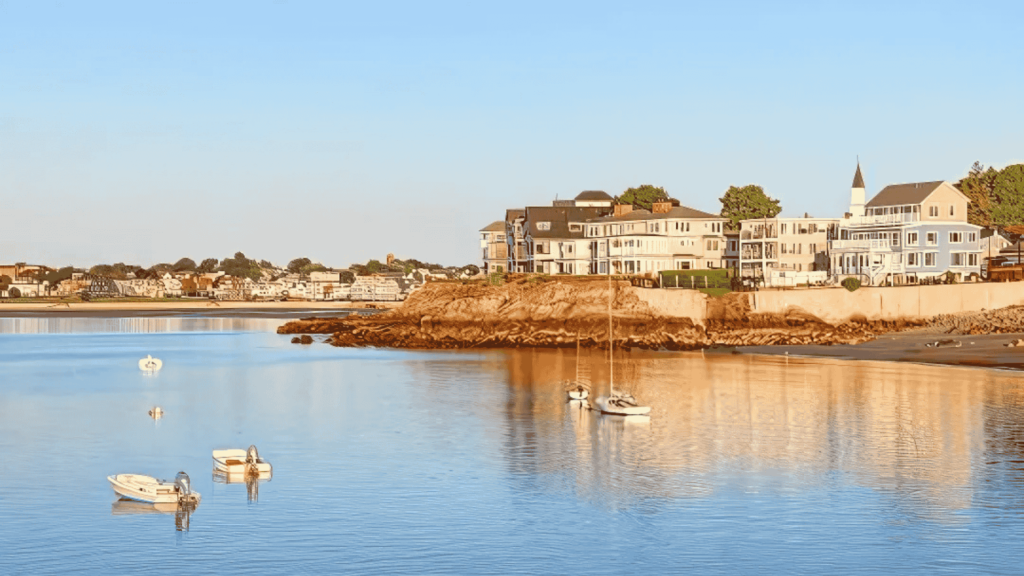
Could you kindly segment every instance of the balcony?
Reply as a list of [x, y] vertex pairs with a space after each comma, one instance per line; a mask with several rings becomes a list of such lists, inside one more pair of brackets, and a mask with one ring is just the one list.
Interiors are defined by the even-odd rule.
[[863, 239], [859, 240], [833, 240], [830, 247], [834, 250], [861, 250], [865, 251], [874, 250], [891, 250], [894, 246], [890, 239]]
[[920, 221], [920, 213], [915, 212], [909, 213], [901, 213], [881, 215], [875, 215], [857, 216], [841, 221], [841, 225], [847, 227], [858, 227], [888, 225], [896, 225]]

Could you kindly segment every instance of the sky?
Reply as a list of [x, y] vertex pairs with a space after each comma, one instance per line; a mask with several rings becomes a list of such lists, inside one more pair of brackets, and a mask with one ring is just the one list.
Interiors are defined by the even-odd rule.
[[207, 1], [143, 2], [0, 0], [0, 263], [27, 262], [56, 266], [122, 262], [140, 264], [229, 257], [236, 252], [281, 264], [303, 256], [338, 268], [389, 254], [449, 265], [480, 264], [479, 229], [504, 217], [505, 208], [542, 205], [594, 188], [616, 194], [641, 183], [662, 186], [685, 205], [715, 213], [729, 185], [759, 184], [783, 205], [783, 216], [840, 217], [846, 210], [858, 156], [870, 196], [889, 183], [960, 179], [975, 161], [998, 167], [1024, 162], [1024, 2], [600, 2], [398, 2]]

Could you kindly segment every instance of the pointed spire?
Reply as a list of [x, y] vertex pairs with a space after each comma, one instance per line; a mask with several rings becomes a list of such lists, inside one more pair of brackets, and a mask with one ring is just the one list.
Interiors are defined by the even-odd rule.
[[864, 181], [862, 176], [858, 158], [857, 168], [853, 182], [852, 188], [861, 188], [861, 189], [865, 188]]

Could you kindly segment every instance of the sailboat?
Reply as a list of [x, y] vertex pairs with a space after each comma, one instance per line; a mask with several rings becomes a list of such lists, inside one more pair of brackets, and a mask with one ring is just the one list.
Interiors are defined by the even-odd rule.
[[613, 331], [612, 310], [612, 288], [611, 275], [609, 270], [608, 282], [609, 286], [608, 316], [609, 320], [609, 367], [610, 371], [609, 382], [609, 395], [597, 398], [594, 403], [595, 408], [603, 414], [619, 416], [647, 416], [650, 412], [650, 407], [638, 405], [632, 395], [615, 390], [614, 383]]

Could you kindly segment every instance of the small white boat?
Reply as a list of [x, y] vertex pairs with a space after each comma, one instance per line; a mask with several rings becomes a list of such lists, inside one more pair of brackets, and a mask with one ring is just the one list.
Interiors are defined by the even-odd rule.
[[634, 402], [630, 402], [631, 397], [625, 398], [619, 395], [614, 395], [610, 397], [601, 396], [594, 401], [594, 407], [603, 414], [622, 416], [644, 416], [650, 413], [651, 408], [646, 406], [638, 406]]
[[182, 504], [198, 504], [201, 497], [199, 493], [191, 490], [191, 483], [187, 473], [179, 472], [173, 481], [160, 480], [150, 476], [131, 474], [120, 474], [113, 476], [108, 476], [108, 480], [116, 494], [123, 498], [153, 504], [171, 503]]
[[156, 406], [149, 410], [148, 414], [155, 420], [159, 420], [163, 416], [164, 412], [162, 408], [158, 406]]
[[568, 396], [570, 400], [586, 400], [589, 396], [589, 392], [586, 388], [579, 384], [577, 387], [568, 391]]
[[154, 358], [150, 355], [147, 355], [147, 357], [140, 360], [138, 364], [140, 369], [147, 372], [154, 372], [159, 371], [162, 367], [162, 362], [160, 359]]
[[251, 445], [247, 450], [236, 449], [218, 450], [212, 450], [214, 471], [224, 474], [245, 474], [257, 475], [272, 473], [272, 467], [270, 463], [260, 457], [255, 446]]

